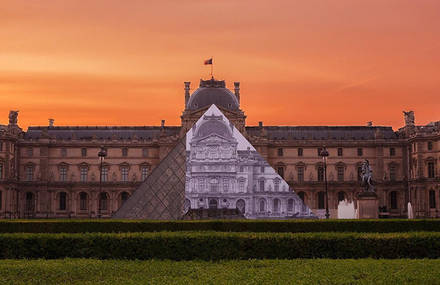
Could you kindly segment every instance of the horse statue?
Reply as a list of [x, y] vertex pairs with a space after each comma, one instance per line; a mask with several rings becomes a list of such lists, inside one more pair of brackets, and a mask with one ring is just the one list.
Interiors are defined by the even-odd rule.
[[371, 168], [368, 160], [366, 160], [362, 163], [361, 184], [361, 185], [365, 187], [365, 192], [374, 192], [374, 187], [372, 183], [372, 170]]

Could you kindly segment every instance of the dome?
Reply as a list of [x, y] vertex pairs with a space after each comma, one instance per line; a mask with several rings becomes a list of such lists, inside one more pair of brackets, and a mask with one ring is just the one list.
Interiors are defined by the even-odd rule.
[[232, 132], [230, 127], [223, 121], [222, 116], [205, 116], [204, 119], [199, 127], [195, 136], [195, 137], [200, 138], [205, 137], [209, 135], [214, 133], [226, 138], [232, 138]]
[[224, 81], [218, 81], [214, 79], [206, 80], [207, 81], [201, 80], [200, 82], [200, 86], [190, 97], [187, 107], [188, 110], [196, 110], [201, 108], [208, 107], [214, 104], [219, 107], [221, 107], [230, 110], [239, 110], [239, 104], [237, 99], [235, 95], [229, 89], [225, 88], [225, 84]]

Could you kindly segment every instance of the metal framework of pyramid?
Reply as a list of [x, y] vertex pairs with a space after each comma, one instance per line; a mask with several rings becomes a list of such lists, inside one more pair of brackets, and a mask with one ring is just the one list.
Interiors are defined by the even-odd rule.
[[212, 105], [154, 170], [143, 183], [112, 217], [115, 218], [144, 219], [180, 219], [195, 211], [212, 211], [216, 212], [238, 210], [240, 217], [251, 219], [278, 219], [301, 218], [314, 218], [315, 216], [288, 184], [266, 161], [214, 104]]

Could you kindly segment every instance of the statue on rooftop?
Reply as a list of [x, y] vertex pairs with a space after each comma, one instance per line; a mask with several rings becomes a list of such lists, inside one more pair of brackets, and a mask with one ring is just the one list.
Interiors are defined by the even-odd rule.
[[9, 125], [17, 125], [18, 119], [18, 112], [19, 112], [18, 110], [16, 111], [11, 110], [9, 113]]

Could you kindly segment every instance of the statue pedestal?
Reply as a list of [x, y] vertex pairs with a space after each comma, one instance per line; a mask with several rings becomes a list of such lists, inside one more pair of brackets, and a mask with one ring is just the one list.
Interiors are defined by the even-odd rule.
[[374, 192], [360, 192], [357, 197], [357, 211], [358, 213], [357, 218], [360, 219], [378, 219], [378, 211], [379, 213], [378, 206], [378, 198], [376, 193]]

